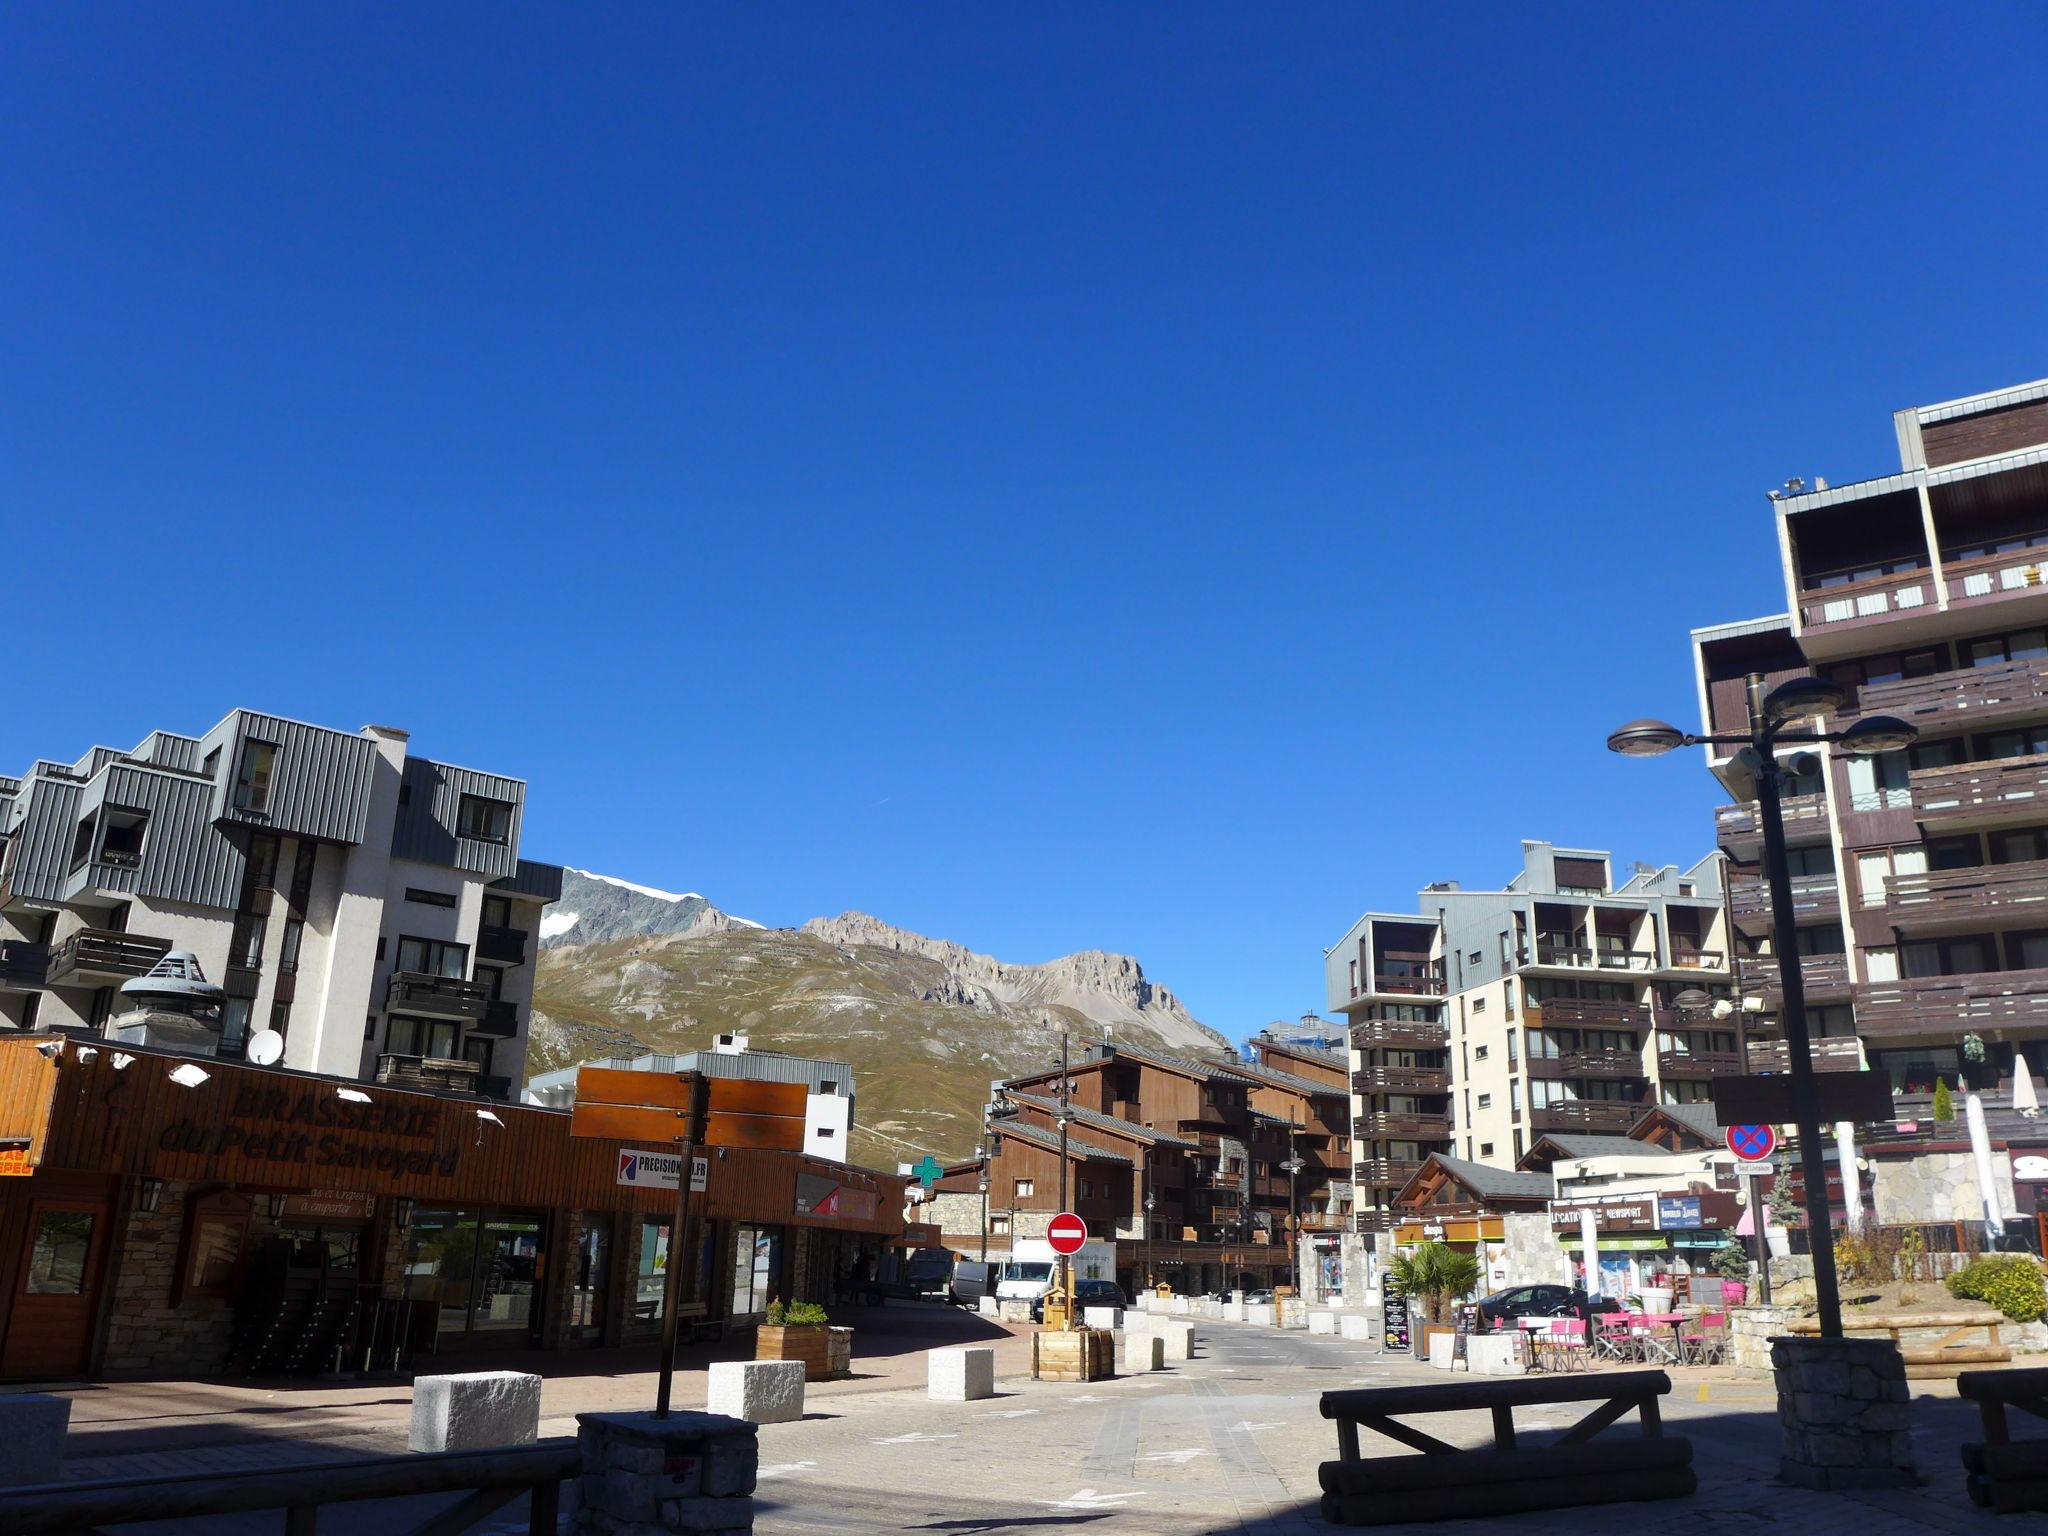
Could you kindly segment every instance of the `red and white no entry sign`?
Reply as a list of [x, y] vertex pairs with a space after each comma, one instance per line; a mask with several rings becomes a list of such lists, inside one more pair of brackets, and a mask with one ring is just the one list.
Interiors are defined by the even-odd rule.
[[1061, 1213], [1052, 1218], [1047, 1229], [1047, 1238], [1050, 1246], [1057, 1255], [1071, 1256], [1079, 1252], [1088, 1239], [1085, 1225], [1079, 1217], [1071, 1213]]

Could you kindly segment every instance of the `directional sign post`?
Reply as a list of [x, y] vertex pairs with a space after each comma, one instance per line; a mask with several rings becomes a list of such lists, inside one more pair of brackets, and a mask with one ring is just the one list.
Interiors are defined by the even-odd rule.
[[1769, 1124], [1752, 1124], [1727, 1127], [1726, 1141], [1729, 1148], [1738, 1158], [1746, 1162], [1759, 1162], [1770, 1158], [1777, 1145], [1775, 1129]]

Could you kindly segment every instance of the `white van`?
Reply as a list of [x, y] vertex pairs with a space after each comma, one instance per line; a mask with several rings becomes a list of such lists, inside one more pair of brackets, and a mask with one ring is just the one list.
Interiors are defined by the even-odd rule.
[[[1023, 1239], [1014, 1241], [1010, 1258], [1002, 1265], [995, 1292], [999, 1300], [1015, 1299], [1037, 1302], [1051, 1289], [1058, 1273], [1058, 1258], [1047, 1241], [1040, 1239]], [[1115, 1279], [1115, 1244], [1091, 1238], [1071, 1260], [1075, 1281], [1086, 1279]]]

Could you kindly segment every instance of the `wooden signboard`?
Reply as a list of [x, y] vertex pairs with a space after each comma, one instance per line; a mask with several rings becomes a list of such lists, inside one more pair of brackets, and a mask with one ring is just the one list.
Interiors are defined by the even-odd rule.
[[1389, 1276], [1383, 1279], [1382, 1296], [1382, 1349], [1407, 1351], [1411, 1349], [1409, 1312], [1405, 1295], [1393, 1282]]
[[692, 1135], [688, 1121], [693, 1075], [585, 1067], [579, 1070], [571, 1123], [571, 1136], [663, 1143], [685, 1140], [704, 1146], [799, 1151], [804, 1143], [808, 1091], [804, 1084], [708, 1078], [708, 1113], [700, 1134]]
[[1477, 1305], [1461, 1305], [1456, 1310], [1454, 1334], [1453, 1369], [1458, 1361], [1465, 1361], [1469, 1373], [1471, 1367], [1469, 1352], [1469, 1340], [1477, 1322], [1479, 1311]]

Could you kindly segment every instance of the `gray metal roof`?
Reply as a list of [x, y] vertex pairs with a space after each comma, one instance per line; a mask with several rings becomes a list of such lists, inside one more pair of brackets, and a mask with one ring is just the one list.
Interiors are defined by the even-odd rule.
[[2048, 380], [2038, 380], [2026, 384], [1914, 408], [1914, 416], [1923, 425], [1954, 418], [1979, 414], [2048, 397]]
[[1253, 1063], [1234, 1063], [1226, 1065], [1224, 1070], [1238, 1076], [1308, 1095], [1348, 1098], [1349, 1090], [1345, 1086], [1323, 1083], [1280, 1070]]
[[1483, 1197], [1510, 1199], [1550, 1199], [1555, 1197], [1555, 1181], [1550, 1175], [1512, 1170], [1451, 1157], [1439, 1152], [1430, 1154], [1428, 1162], [1439, 1164], [1461, 1182]]
[[1720, 1140], [1723, 1135], [1723, 1129], [1718, 1122], [1714, 1106], [1711, 1102], [1690, 1104], [1671, 1103], [1648, 1106], [1631, 1129], [1630, 1139], [1634, 1139], [1633, 1134], [1651, 1114], [1662, 1112], [1685, 1123], [1709, 1139]]
[[1832, 485], [1825, 489], [1783, 497], [1774, 503], [1779, 510], [1790, 515], [1916, 489], [1926, 481], [1926, 472], [1915, 469], [1842, 485]]
[[1226, 1069], [1221, 1064], [1197, 1059], [1177, 1056], [1116, 1042], [1104, 1047], [1097, 1047], [1097, 1054], [1092, 1060], [1111, 1059], [1117, 1056], [1123, 1056], [1170, 1070], [1177, 1070], [1203, 1080], [1213, 1079]]
[[1710, 641], [1783, 631], [1790, 632], [1790, 613], [1781, 613], [1759, 618], [1694, 627], [1689, 633], [1698, 641]]
[[1669, 1149], [1650, 1145], [1628, 1136], [1588, 1135], [1569, 1133], [1547, 1133], [1537, 1139], [1536, 1147], [1548, 1144], [1557, 1148], [1566, 1156], [1577, 1158], [1624, 1155], [1637, 1156], [1675, 1155]]
[[[1200, 1147], [1198, 1140], [1070, 1103], [1066, 1108], [1070, 1117], [1079, 1123], [1126, 1134], [1138, 1139], [1191, 1149]], [[1056, 1099], [1006, 1089], [1005, 1094], [1010, 1100], [1056, 1114], [1060, 1107]]]
[[[1058, 1133], [1010, 1117], [993, 1119], [990, 1123], [991, 1130], [1001, 1134], [1011, 1134], [1051, 1151], [1058, 1152], [1060, 1141]], [[1135, 1160], [1125, 1153], [1080, 1140], [1070, 1133], [1067, 1139], [1068, 1155], [1129, 1164]]]

